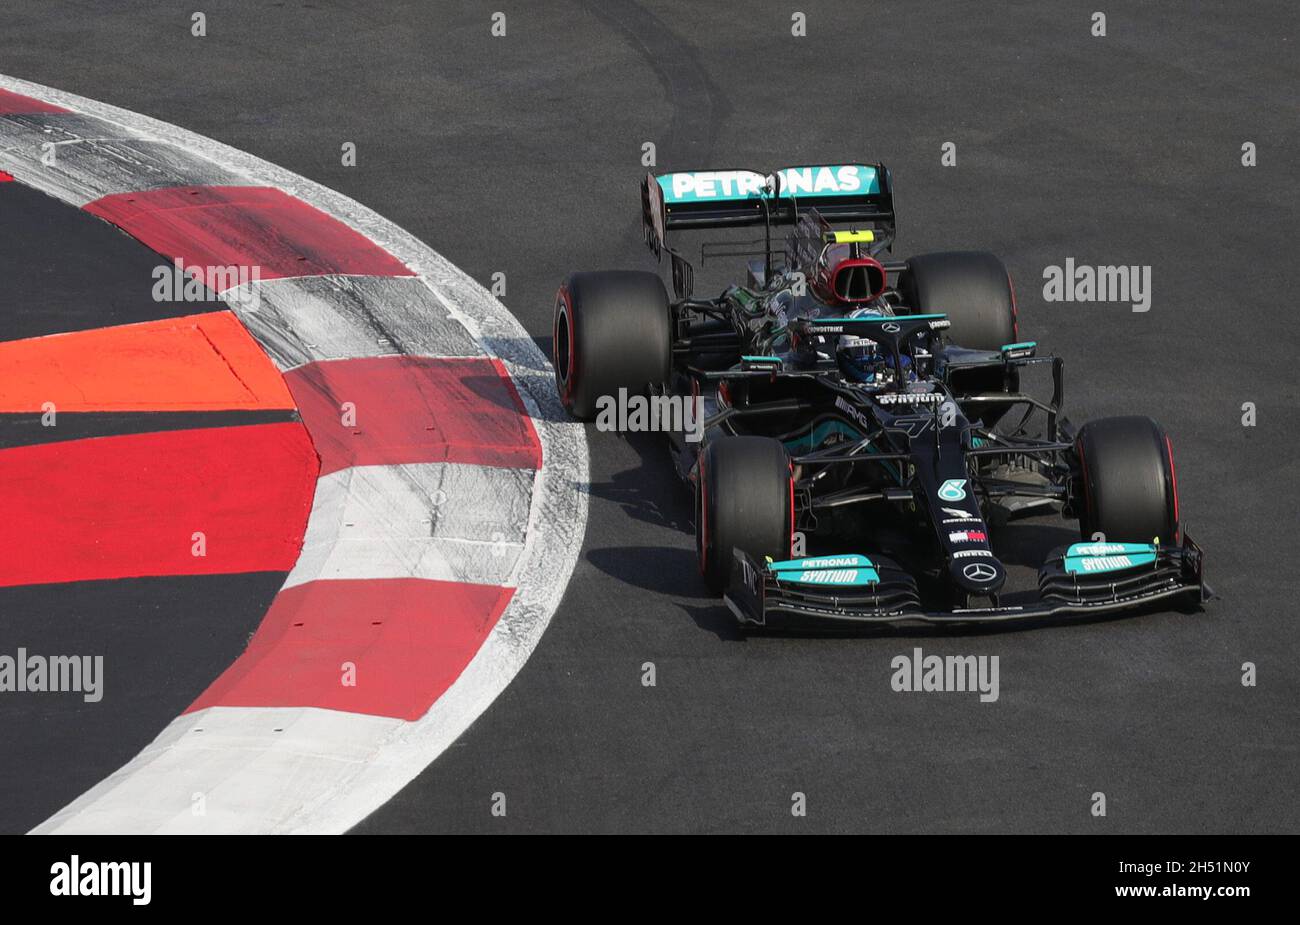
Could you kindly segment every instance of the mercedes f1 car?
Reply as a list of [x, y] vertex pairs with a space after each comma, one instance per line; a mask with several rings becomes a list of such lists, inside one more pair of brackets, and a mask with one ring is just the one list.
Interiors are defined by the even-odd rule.
[[[943, 252], [890, 260], [896, 231], [891, 174], [883, 164], [790, 167], [771, 173], [725, 169], [647, 176], [641, 194], [645, 240], [658, 260], [668, 259], [675, 298], [670, 301], [659, 273], [628, 271], [574, 273], [559, 288], [554, 315], [554, 368], [561, 401], [572, 416], [589, 421], [614, 394], [682, 404], [699, 426], [678, 428], [669, 439], [678, 474], [694, 487], [699, 571], [744, 627], [805, 630], [892, 623], [997, 622], [1071, 614], [1101, 614], [1171, 601], [1192, 609], [1207, 598], [1202, 552], [1182, 531], [1172, 445], [1161, 427], [1144, 415], [1094, 420], [1076, 429], [1062, 413], [1063, 362], [1022, 337], [1011, 280], [999, 258], [984, 252]], [[1005, 594], [1006, 573], [989, 531], [1012, 517], [1053, 510], [1078, 519], [1082, 541], [1047, 552], [1039, 570], [1037, 594]], [[721, 256], [749, 257], [747, 277], [710, 300], [693, 296], [695, 267], [667, 242], [669, 231], [762, 226], [762, 239], [702, 243], [701, 264]], [[1020, 380], [1038, 367], [1051, 397], [1033, 397]], [[774, 246], [773, 228], [790, 229]]]

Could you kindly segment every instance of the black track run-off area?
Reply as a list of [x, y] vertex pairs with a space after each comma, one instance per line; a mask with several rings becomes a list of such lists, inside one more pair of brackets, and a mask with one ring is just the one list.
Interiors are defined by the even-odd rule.
[[[583, 552], [560, 609], [525, 669], [469, 732], [358, 831], [1296, 832], [1300, 823], [1294, 792], [1300, 736], [1295, 557], [1300, 477], [1296, 420], [1298, 105], [1297, 10], [1292, 1], [1111, 4], [1105, 38], [1091, 36], [1093, 6], [1078, 2], [709, 4], [676, 2], [398, 3], [207, 3], [207, 38], [190, 36], [188, 10], [55, 1], [4, 5], [0, 71], [94, 97], [201, 132], [338, 189], [405, 227], [484, 283], [504, 271], [507, 304], [549, 354], [553, 290], [569, 270], [653, 266], [638, 229], [642, 143], [655, 143], [659, 169], [882, 160], [895, 170], [901, 254], [974, 247], [999, 253], [1018, 282], [1022, 335], [1065, 357], [1070, 418], [1147, 412], [1172, 433], [1185, 521], [1208, 555], [1207, 577], [1221, 597], [1199, 615], [1171, 613], [1023, 631], [836, 640], [739, 638], [694, 571], [691, 504], [658, 439], [591, 433], [590, 517]], [[0, 700], [8, 742], [4, 792], [19, 806], [54, 774], [81, 787], [150, 738], [175, 711], [101, 720], [103, 744], [81, 740]], [[890, 660], [919, 646], [928, 654], [998, 655], [1001, 698], [892, 692]], [[1066, 262], [1152, 266], [1152, 308], [1044, 302], [1042, 270]], [[130, 640], [140, 663], [214, 672], [235, 653], [179, 651], [161, 634], [139, 631]], [[1068, 540], [1075, 524], [1043, 517], [1003, 529], [995, 547], [1043, 551]], [[108, 606], [123, 619], [130, 602], [100, 600], [89, 587], [58, 606], [70, 635]], [[807, 13], [807, 37], [790, 36], [792, 9]], [[340, 145], [357, 142], [358, 166], [341, 166]], [[506, 10], [507, 36], [491, 37], [491, 14]], [[1241, 166], [1242, 143], [1257, 145], [1258, 167]], [[940, 166], [941, 145], [956, 144], [957, 167]], [[1242, 427], [1243, 402], [1256, 403], [1258, 426]], [[1256, 663], [1258, 686], [1242, 686], [1242, 663]], [[793, 792], [807, 795], [807, 817], [791, 815]], [[491, 815], [493, 793], [507, 794], [507, 816]], [[641, 686], [643, 663], [656, 664], [657, 686]], [[1089, 813], [1097, 791], [1108, 798], [1105, 818]], [[15, 646], [17, 627], [5, 609], [4, 641]], [[36, 756], [62, 747], [62, 766]], [[7, 812], [4, 827], [38, 820]]]

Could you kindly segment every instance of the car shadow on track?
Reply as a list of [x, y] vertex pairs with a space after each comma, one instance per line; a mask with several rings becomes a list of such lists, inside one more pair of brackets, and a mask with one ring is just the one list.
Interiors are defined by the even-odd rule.
[[[734, 618], [722, 602], [708, 591], [698, 571], [694, 549], [640, 546], [636, 547], [613, 547], [589, 550], [587, 560], [604, 573], [630, 586], [675, 600], [682, 611], [692, 618], [698, 627], [728, 641], [744, 640], [745, 636], [740, 631]], [[688, 598], [697, 603], [682, 603], [681, 598]]]
[[612, 474], [602, 481], [591, 481], [590, 492], [593, 496], [618, 503], [629, 517], [639, 521], [694, 536], [692, 489], [681, 482], [676, 474], [666, 441], [662, 434], [648, 433], [615, 434], [605, 433], [591, 433], [592, 440], [620, 440], [637, 454], [640, 463]]

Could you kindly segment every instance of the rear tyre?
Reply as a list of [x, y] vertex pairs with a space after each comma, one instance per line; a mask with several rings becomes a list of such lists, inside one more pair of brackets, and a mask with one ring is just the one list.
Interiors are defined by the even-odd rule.
[[1176, 543], [1179, 538], [1177, 486], [1170, 441], [1158, 424], [1144, 415], [1100, 419], [1088, 423], [1080, 429], [1076, 444], [1082, 475], [1081, 536], [1086, 540], [1099, 533], [1109, 542], [1151, 542], [1158, 536], [1163, 543]]
[[[988, 252], [940, 252], [910, 257], [898, 287], [906, 303], [920, 313], [945, 313], [951, 322], [947, 337], [953, 345], [975, 350], [996, 350], [1018, 340], [1018, 319], [1014, 293], [1008, 272], [999, 258]], [[973, 394], [1004, 391], [1004, 373], [999, 367], [954, 372], [949, 383], [955, 392]], [[969, 409], [972, 417], [981, 417], [990, 428], [1007, 412], [1007, 406], [980, 404]], [[1014, 391], [1019, 389], [1018, 375], [1013, 370], [1009, 386]]]
[[767, 556], [782, 560], [790, 556], [793, 528], [793, 487], [791, 466], [784, 447], [775, 439], [755, 436], [727, 436], [710, 443], [700, 456], [696, 496], [696, 540], [700, 570], [709, 588], [716, 593], [723, 591], [731, 574], [734, 549], [740, 549], [761, 565]]
[[597, 415], [597, 400], [603, 395], [616, 396], [620, 387], [632, 394], [643, 394], [649, 384], [666, 382], [670, 372], [672, 343], [671, 316], [666, 290], [657, 274], [639, 271], [604, 271], [572, 274], [561, 287], [556, 298], [553, 337], [553, 357], [557, 389], [565, 409], [575, 418], [589, 421]]

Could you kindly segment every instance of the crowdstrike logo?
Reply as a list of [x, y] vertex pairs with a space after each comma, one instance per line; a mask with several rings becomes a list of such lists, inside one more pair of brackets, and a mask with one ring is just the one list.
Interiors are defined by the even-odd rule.
[[55, 896], [131, 896], [133, 904], [139, 906], [148, 905], [151, 900], [151, 862], [104, 862], [82, 861], [74, 853], [68, 862], [57, 862], [50, 867], [51, 874], [50, 893]]

